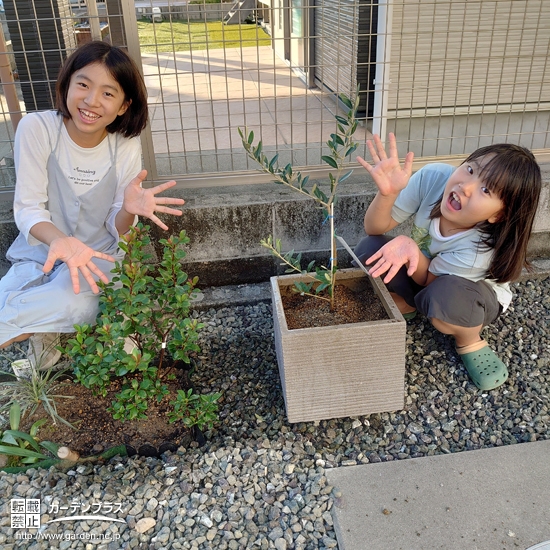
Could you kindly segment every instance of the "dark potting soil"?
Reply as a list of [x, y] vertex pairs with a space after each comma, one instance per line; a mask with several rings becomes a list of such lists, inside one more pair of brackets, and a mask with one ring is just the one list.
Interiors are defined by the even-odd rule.
[[335, 294], [335, 306], [333, 311], [330, 310], [330, 302], [310, 296], [303, 296], [297, 293], [290, 293], [282, 296], [282, 301], [288, 328], [294, 329], [327, 326], [351, 323], [356, 323], [388, 319], [389, 318], [380, 300], [371, 286], [356, 292], [343, 285], [336, 285]]

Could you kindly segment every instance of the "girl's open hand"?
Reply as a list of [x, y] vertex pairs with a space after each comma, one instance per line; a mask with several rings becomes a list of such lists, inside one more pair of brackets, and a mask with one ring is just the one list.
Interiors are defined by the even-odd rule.
[[180, 210], [163, 205], [183, 205], [185, 201], [183, 199], [167, 197], [157, 197], [156, 195], [176, 185], [176, 181], [170, 181], [152, 188], [142, 188], [141, 185], [147, 174], [147, 170], [142, 170], [128, 185], [125, 190], [124, 195], [123, 207], [129, 214], [143, 216], [149, 219], [164, 230], [169, 228], [155, 215], [155, 211], [178, 216], [183, 215]]
[[61, 260], [68, 266], [74, 292], [78, 294], [80, 290], [79, 272], [81, 273], [90, 286], [92, 291], [96, 294], [100, 292], [92, 273], [105, 283], [109, 282], [108, 277], [96, 266], [92, 260], [94, 257], [113, 262], [116, 260], [111, 256], [94, 250], [75, 237], [58, 237], [50, 243], [48, 255], [45, 263], [43, 267], [43, 272], [47, 273], [52, 270], [56, 261]]
[[382, 280], [386, 284], [390, 282], [402, 266], [408, 264], [407, 275], [412, 276], [418, 267], [421, 252], [414, 240], [408, 237], [402, 235], [396, 237], [383, 246], [373, 255], [366, 260], [365, 265], [375, 264], [369, 270], [369, 274], [374, 277], [381, 276], [387, 272], [386, 277]]
[[407, 153], [403, 167], [400, 166], [397, 150], [395, 135], [392, 133], [389, 134], [389, 158], [378, 135], [374, 135], [374, 145], [371, 140], [367, 140], [367, 146], [374, 163], [373, 167], [361, 157], [357, 157], [358, 162], [369, 172], [376, 184], [381, 195], [386, 196], [397, 195], [400, 191], [406, 187], [411, 176], [414, 153], [412, 152]]

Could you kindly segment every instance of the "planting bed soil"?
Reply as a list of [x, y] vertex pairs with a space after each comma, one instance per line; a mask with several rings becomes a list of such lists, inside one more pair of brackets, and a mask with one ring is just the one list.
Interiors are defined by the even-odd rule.
[[[160, 403], [154, 402], [147, 409], [147, 420], [122, 421], [113, 419], [112, 414], [107, 410], [111, 405], [115, 395], [120, 389], [120, 381], [113, 382], [111, 388], [105, 397], [93, 396], [91, 391], [83, 386], [68, 379], [63, 382], [56, 393], [67, 396], [74, 396], [74, 399], [57, 399], [57, 410], [60, 416], [77, 428], [73, 429], [60, 422], [57, 426], [46, 425], [40, 431], [40, 438], [64, 445], [84, 456], [96, 455], [114, 446], [124, 444], [138, 450], [144, 445], [151, 446], [157, 450], [164, 444], [188, 447], [193, 439], [189, 430], [183, 427], [181, 422], [169, 423], [166, 415], [170, 407], [168, 403], [175, 399], [178, 389], [182, 389], [182, 371], [171, 369], [166, 373], [175, 373], [176, 380], [166, 380], [170, 393]], [[24, 421], [23, 428], [29, 427], [37, 419], [48, 417], [40, 407], [34, 415]], [[139, 454], [149, 453], [154, 454], [152, 448], [148, 447]]]

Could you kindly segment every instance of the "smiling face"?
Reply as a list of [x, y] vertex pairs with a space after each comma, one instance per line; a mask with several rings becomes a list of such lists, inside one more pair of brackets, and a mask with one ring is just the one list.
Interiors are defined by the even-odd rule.
[[453, 172], [446, 184], [440, 209], [441, 213], [440, 227], [442, 234], [446, 236], [475, 227], [478, 223], [487, 221], [492, 224], [498, 221], [500, 213], [505, 205], [496, 193], [489, 190], [485, 182], [481, 180], [480, 173], [488, 157], [483, 157], [461, 165]]
[[74, 72], [71, 77], [67, 93], [66, 104], [71, 117], [64, 121], [69, 134], [73, 141], [82, 147], [94, 147], [100, 143], [107, 134], [106, 127], [114, 121], [117, 116], [124, 114], [128, 107], [124, 92], [102, 63], [92, 63]]

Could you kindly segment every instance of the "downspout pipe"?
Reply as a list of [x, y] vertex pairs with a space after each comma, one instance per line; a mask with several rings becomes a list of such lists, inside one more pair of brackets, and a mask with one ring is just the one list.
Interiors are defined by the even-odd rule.
[[383, 142], [386, 140], [388, 103], [390, 80], [390, 67], [393, 7], [392, 0], [379, 0], [377, 30], [376, 66], [374, 86], [375, 92], [373, 111], [373, 134], [378, 134]]

